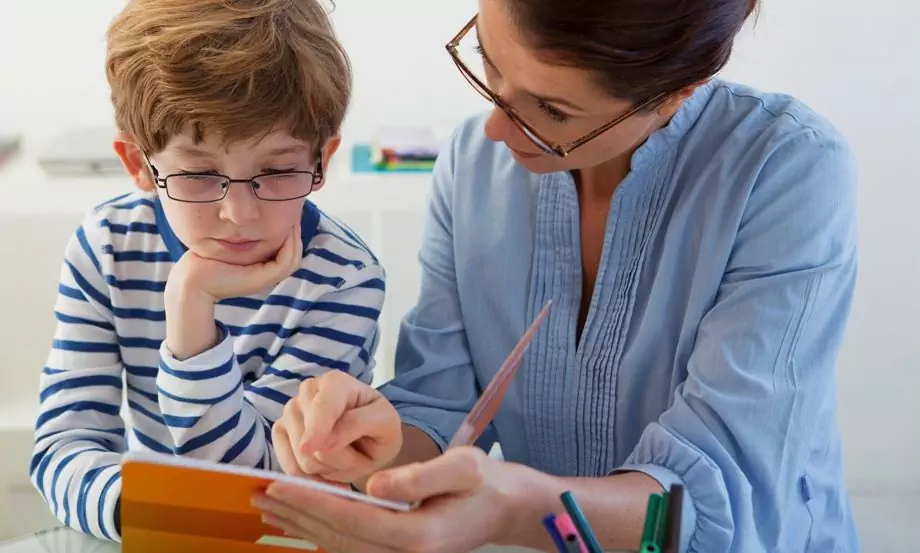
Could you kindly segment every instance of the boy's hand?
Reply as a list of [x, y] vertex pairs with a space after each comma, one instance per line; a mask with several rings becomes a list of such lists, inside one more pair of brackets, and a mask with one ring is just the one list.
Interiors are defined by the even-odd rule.
[[288, 402], [281, 417], [274, 425], [272, 434], [275, 451], [284, 472], [295, 475], [313, 475], [334, 481], [351, 483], [368, 476], [394, 459], [402, 447], [402, 427], [400, 418], [394, 407], [375, 389], [340, 371], [329, 371], [321, 376], [303, 381], [299, 395]]
[[249, 265], [235, 265], [202, 257], [191, 251], [186, 252], [170, 273], [168, 288], [176, 280], [175, 284], [192, 289], [181, 295], [190, 297], [189, 291], [199, 291], [215, 302], [226, 298], [244, 296], [260, 292], [284, 280], [300, 267], [303, 249], [300, 228], [298, 225], [292, 228], [275, 257], [266, 262]]
[[214, 317], [214, 308], [217, 301], [225, 298], [249, 295], [262, 291], [282, 281], [298, 269], [301, 263], [303, 246], [299, 226], [293, 228], [273, 259], [263, 263], [243, 266], [226, 263], [202, 257], [191, 251], [186, 252], [172, 269], [167, 280], [164, 298], [166, 313], [166, 346], [175, 358], [181, 360], [188, 359], [214, 347], [221, 339]]

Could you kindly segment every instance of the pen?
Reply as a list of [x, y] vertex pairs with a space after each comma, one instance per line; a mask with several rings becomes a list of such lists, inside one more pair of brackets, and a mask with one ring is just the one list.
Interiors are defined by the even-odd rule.
[[532, 341], [540, 325], [547, 316], [553, 300], [549, 300], [538, 314], [486, 387], [448, 444], [447, 449], [463, 446], [473, 445], [492, 421], [510, 385], [511, 380], [520, 366], [525, 352]]
[[560, 496], [566, 511], [569, 515], [586, 547], [589, 553], [604, 553], [584, 514], [578, 505], [570, 491], [566, 491]]
[[543, 520], [543, 524], [555, 545], [559, 553], [569, 553], [567, 546], [556, 525], [556, 517], [553, 513], [546, 515]]
[[681, 529], [682, 507], [682, 501], [683, 489], [681, 485], [673, 484], [670, 489], [667, 512], [667, 516], [662, 547], [663, 547], [663, 553], [679, 553], [679, 544]]

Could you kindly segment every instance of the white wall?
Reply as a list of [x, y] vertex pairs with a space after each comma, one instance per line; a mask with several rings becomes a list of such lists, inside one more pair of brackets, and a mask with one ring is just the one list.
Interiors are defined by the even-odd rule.
[[[911, 285], [920, 282], [920, 256], [913, 237], [920, 236], [920, 218], [912, 214], [920, 199], [916, 166], [920, 112], [914, 97], [920, 88], [920, 36], [914, 28], [920, 7], [900, 0], [877, 0], [869, 4], [852, 0], [767, 0], [755, 29], [745, 34], [725, 75], [757, 86], [794, 93], [834, 120], [850, 139], [861, 161], [861, 272], [859, 293], [839, 368], [841, 413], [850, 483], [857, 488], [920, 488], [920, 431], [920, 403], [913, 398], [920, 385], [920, 352], [912, 315], [920, 312], [920, 296]], [[407, 122], [451, 125], [469, 112], [486, 107], [456, 73], [442, 46], [475, 10], [476, 0], [433, 1], [429, 0], [338, 0], [334, 20], [356, 67], [356, 95], [345, 133], [362, 138], [378, 124]], [[110, 116], [102, 64], [104, 27], [123, 1], [4, 0], [0, 13], [0, 128], [20, 128], [32, 143], [41, 142], [63, 125], [97, 124]], [[414, 295], [412, 255], [400, 249], [399, 229], [389, 228], [400, 261], [391, 268], [391, 301], [408, 306]], [[0, 235], [0, 250], [4, 255], [17, 249], [1, 241], [22, 238]], [[2, 348], [16, 347], [1, 333]], [[399, 288], [402, 275], [410, 285]], [[10, 299], [0, 297], [6, 308]]]

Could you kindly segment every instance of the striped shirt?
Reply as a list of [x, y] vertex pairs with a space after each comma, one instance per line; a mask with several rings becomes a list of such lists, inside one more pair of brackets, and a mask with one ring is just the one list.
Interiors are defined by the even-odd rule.
[[369, 249], [353, 232], [306, 201], [302, 217], [303, 259], [299, 270], [265, 294], [223, 300], [216, 305], [215, 318], [223, 337], [217, 346], [185, 361], [176, 360], [165, 347], [164, 288], [170, 269], [186, 249], [171, 230], [155, 195], [137, 193], [119, 197], [92, 210], [66, 247], [55, 310], [57, 327], [50, 353], [40, 379], [40, 408], [30, 469], [31, 479], [56, 515], [67, 526], [101, 538], [120, 540], [115, 516], [121, 490], [120, 457], [127, 449], [169, 453], [217, 462], [280, 470], [271, 445], [271, 427], [303, 380], [332, 369], [344, 370], [366, 383], [372, 382], [373, 356], [378, 341], [378, 320], [384, 297], [384, 271]]

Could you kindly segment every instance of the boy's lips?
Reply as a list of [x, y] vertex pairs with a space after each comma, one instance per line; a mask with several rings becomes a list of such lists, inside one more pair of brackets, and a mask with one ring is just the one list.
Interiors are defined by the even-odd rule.
[[245, 251], [250, 250], [259, 244], [261, 240], [254, 240], [235, 238], [229, 238], [225, 239], [214, 239], [223, 248], [233, 251]]

